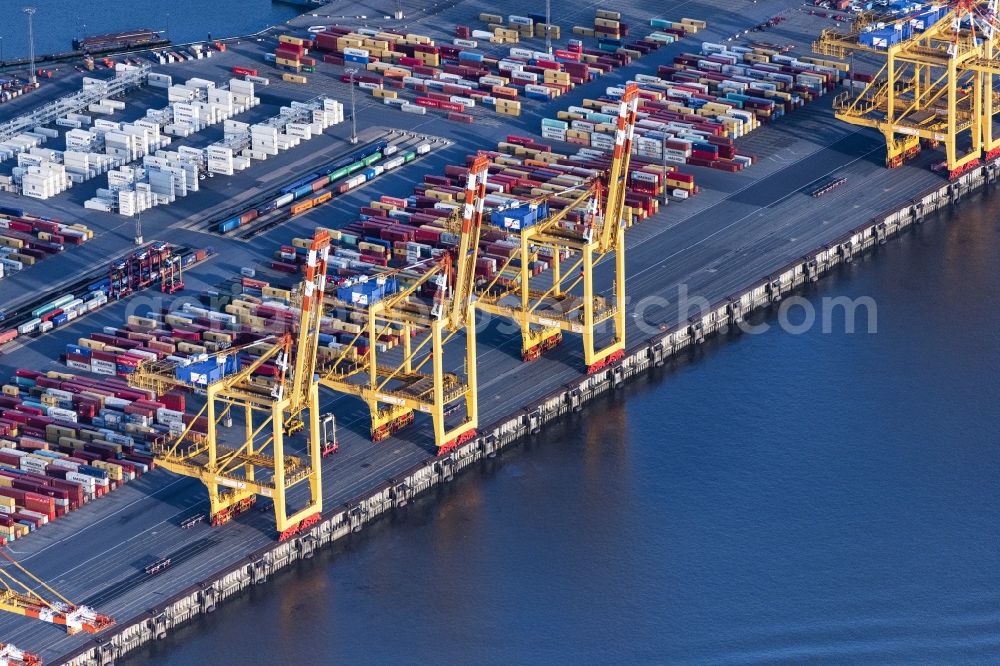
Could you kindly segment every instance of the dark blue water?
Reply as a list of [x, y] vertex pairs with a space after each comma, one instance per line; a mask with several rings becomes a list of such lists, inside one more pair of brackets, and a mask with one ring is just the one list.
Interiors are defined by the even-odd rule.
[[285, 21], [300, 13], [293, 7], [265, 0], [135, 0], [126, 2], [114, 0], [1, 0], [0, 5], [0, 38], [3, 58], [11, 59], [28, 56], [27, 19], [21, 9], [32, 5], [37, 10], [34, 16], [35, 54], [63, 52], [72, 50], [72, 40], [83, 35], [96, 35], [139, 28], [165, 30], [169, 38], [178, 43], [205, 40], [209, 33], [215, 38], [248, 34]]
[[517, 663], [555, 662], [980, 664], [1000, 662], [1000, 529], [1000, 456], [997, 403], [1000, 250], [999, 197], [988, 203], [968, 201], [954, 217], [936, 220], [823, 282], [808, 298], [819, 310], [822, 296], [871, 296], [877, 301], [877, 334], [844, 334], [842, 321], [828, 335], [818, 326], [802, 336], [773, 331], [717, 344], [551, 430], [379, 525], [231, 603], [124, 662], [175, 665], [218, 663]]

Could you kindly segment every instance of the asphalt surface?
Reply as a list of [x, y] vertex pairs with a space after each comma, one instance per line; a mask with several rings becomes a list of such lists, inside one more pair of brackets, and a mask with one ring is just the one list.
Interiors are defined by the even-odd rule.
[[[886, 171], [881, 137], [834, 121], [829, 96], [739, 140], [739, 152], [757, 155], [757, 163], [737, 175], [689, 166], [702, 192], [686, 202], [674, 202], [627, 233], [628, 342], [632, 344], [695, 313], [678, 311], [681, 291], [715, 303], [941, 180], [927, 168], [936, 156], [926, 155], [901, 169]], [[358, 207], [381, 194], [407, 195], [424, 173], [437, 173], [476, 149], [491, 147], [507, 133], [538, 133], [539, 120], [640, 72], [649, 72], [678, 52], [696, 50], [702, 41], [719, 41], [786, 9], [790, 18], [777, 29], [754, 36], [763, 42], [797, 42], [802, 55], [813, 34], [832, 24], [803, 13], [792, 2], [676, 2], [668, 16], [708, 19], [709, 29], [548, 103], [526, 103], [521, 119], [479, 113], [474, 127], [453, 124], [436, 115], [412, 116], [377, 105], [359, 90], [359, 127], [377, 133], [389, 128], [449, 139], [423, 160], [380, 177], [376, 182], [244, 243], [197, 230], [206, 213], [286, 179], [344, 147], [350, 123], [234, 177], [202, 181], [202, 191], [143, 215], [145, 238], [173, 241], [195, 247], [213, 246], [219, 254], [185, 275], [190, 299], [246, 266], [258, 266], [293, 236], [310, 236], [315, 225], [338, 226], [351, 222]], [[274, 540], [272, 512], [251, 511], [223, 528], [178, 526], [185, 518], [208, 509], [201, 484], [157, 470], [14, 543], [10, 550], [22, 563], [69, 598], [125, 620]], [[324, 507], [335, 507], [433, 454], [429, 419], [422, 418], [396, 437], [376, 445], [367, 440], [367, 412], [360, 401], [322, 391], [323, 408], [337, 414], [341, 451], [324, 463]], [[583, 360], [579, 340], [567, 334], [564, 344], [530, 365], [520, 362], [520, 339], [500, 322], [492, 322], [478, 335], [480, 423], [487, 425], [582, 374]], [[76, 192], [44, 203], [0, 195], [0, 203], [21, 202], [29, 211], [85, 222], [98, 233], [93, 241], [0, 281], [0, 301], [15, 301], [128, 248], [133, 220], [81, 209]], [[163, 303], [157, 291], [117, 303], [42, 338], [4, 350], [0, 371], [5, 376], [16, 367], [61, 368], [54, 360], [67, 342]], [[0, 638], [52, 660], [90, 639], [86, 636], [68, 637], [53, 626], [5, 614], [0, 619]], [[519, 13], [518, 4], [469, 2], [437, 5], [419, 16], [405, 3], [407, 29], [440, 38], [457, 23], [478, 26], [478, 12]], [[212, 59], [158, 68], [180, 78], [197, 75], [221, 80], [228, 68], [275, 46], [273, 42], [242, 42]], [[287, 96], [304, 99], [323, 93], [347, 102], [349, 89], [336, 79], [341, 69], [322, 64], [308, 88], [276, 83], [258, 94], [273, 109]], [[590, 25], [597, 3], [576, 3], [553, 20], [563, 27], [562, 44], [575, 24]], [[809, 184], [827, 176], [846, 177], [848, 183], [818, 200], [808, 196]], [[648, 34], [649, 11], [634, 1], [622, 7], [637, 34]], [[152, 578], [144, 573], [145, 565], [169, 556], [174, 565]], [[446, 353], [446, 365], [461, 368], [461, 339]], [[333, 22], [316, 15], [294, 20], [299, 27]], [[358, 15], [375, 16], [377, 7], [354, 5]], [[601, 283], [610, 286], [608, 266], [598, 266]], [[327, 11], [344, 13], [342, 4]]]

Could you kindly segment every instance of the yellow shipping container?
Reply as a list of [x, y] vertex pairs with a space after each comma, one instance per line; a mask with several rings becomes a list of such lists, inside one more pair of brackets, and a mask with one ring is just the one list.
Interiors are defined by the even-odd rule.
[[434, 198], [440, 201], [446, 202], [450, 202], [454, 200], [454, 197], [451, 193], [447, 192], [438, 191], [433, 189], [428, 189], [424, 191], [424, 196]]
[[363, 48], [363, 39], [356, 36], [355, 37], [349, 36], [342, 36], [337, 39], [337, 44], [338, 50], [343, 51], [344, 47], [357, 48]]
[[607, 19], [616, 21], [620, 21], [621, 15], [619, 12], [607, 10], [597, 10], [595, 14], [597, 18], [602, 19]]
[[277, 40], [281, 43], [285, 43], [292, 44], [298, 46], [304, 46], [305, 40], [302, 38], [286, 35], [280, 35]]
[[130, 315], [127, 320], [130, 327], [149, 329], [156, 329], [159, 323], [154, 319], [141, 317], [133, 315]]
[[2, 390], [3, 395], [15, 397], [19, 395], [20, 390], [18, 386], [14, 385], [3, 385]]
[[521, 105], [519, 101], [513, 101], [496, 99], [496, 109], [500, 114], [515, 116], [519, 116], [521, 111]]
[[385, 254], [386, 248], [383, 246], [376, 244], [362, 241], [358, 243], [359, 250], [364, 250], [372, 253], [381, 254]]
[[206, 348], [202, 345], [194, 344], [187, 341], [179, 341], [177, 344], [178, 351], [191, 354], [206, 353]]
[[219, 343], [232, 343], [232, 338], [231, 334], [218, 331], [204, 331], [204, 337], [212, 341]]
[[490, 24], [500, 25], [504, 25], [504, 20], [502, 16], [485, 13], [480, 13], [479, 18], [480, 21]]
[[290, 59], [277, 57], [276, 60], [276, 64], [284, 66], [293, 67], [299, 68], [301, 65], [300, 61], [297, 59]]
[[306, 84], [308, 79], [304, 76], [288, 73], [282, 74], [282, 79], [287, 82], [295, 83], [300, 84]]
[[268, 297], [280, 298], [287, 302], [291, 299], [291, 292], [288, 290], [268, 286], [264, 286], [262, 290], [263, 296]]
[[583, 26], [574, 26], [572, 29], [573, 34], [582, 35], [580, 36], [594, 37], [595, 31], [591, 28]]
[[13, 509], [16, 505], [14, 498], [10, 497], [0, 496], [0, 506]]

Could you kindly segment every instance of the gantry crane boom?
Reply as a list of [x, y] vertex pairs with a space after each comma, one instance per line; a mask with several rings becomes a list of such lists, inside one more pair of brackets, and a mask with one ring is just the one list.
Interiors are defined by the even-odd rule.
[[[405, 268], [366, 278], [393, 285], [397, 281], [408, 281], [401, 288], [361, 307], [352, 307], [341, 299], [329, 299], [328, 307], [354, 311], [362, 317], [364, 324], [335, 360], [321, 368], [320, 384], [339, 392], [360, 397], [370, 408], [372, 441], [380, 441], [412, 422], [414, 411], [429, 413], [432, 418], [435, 445], [440, 454], [474, 436], [478, 421], [475, 320], [473, 306], [473, 289], [489, 164], [488, 156], [480, 154], [468, 171], [464, 202], [455, 218], [445, 222], [450, 228], [458, 224], [459, 240], [456, 250], [435, 260], [425, 260]], [[445, 344], [463, 332], [465, 340], [464, 377], [460, 373], [445, 371]], [[378, 341], [388, 336], [399, 337], [401, 351], [380, 351]], [[431, 304], [421, 300], [421, 292], [433, 287], [434, 294]], [[465, 413], [446, 422], [460, 403], [464, 401]], [[367, 347], [361, 352], [356, 351], [363, 335], [367, 337]]]
[[[159, 361], [144, 362], [127, 378], [131, 385], [161, 393], [172, 387], [205, 391], [205, 404], [180, 433], [152, 444], [158, 462], [169, 471], [201, 480], [208, 490], [212, 525], [224, 524], [253, 504], [259, 495], [273, 500], [277, 530], [284, 539], [318, 520], [322, 507], [321, 458], [318, 387], [314, 379], [330, 242], [329, 232], [318, 229], [308, 250], [296, 336], [286, 333], [263, 338], [244, 347], [227, 349], [186, 367]], [[306, 427], [301, 414], [308, 412], [308, 439], [305, 457], [285, 454], [285, 438]], [[297, 484], [308, 481], [309, 497], [302, 507], [289, 513], [288, 492]], [[263, 380], [254, 373], [267, 363], [278, 369], [278, 379]], [[244, 429], [242, 435], [224, 432], [241, 409]], [[204, 433], [194, 427], [203, 416], [206, 424]], [[242, 360], [250, 360], [240, 368], [236, 367]]]
[[[522, 337], [522, 359], [531, 361], [560, 342], [564, 331], [582, 334], [585, 363], [589, 372], [594, 372], [623, 356], [625, 341], [625, 267], [624, 256], [625, 194], [639, 97], [637, 84], [629, 83], [619, 103], [614, 150], [610, 167], [606, 173], [581, 186], [534, 200], [525, 206], [538, 212], [540, 218], [529, 224], [516, 224], [520, 238], [520, 247], [497, 272], [496, 277], [481, 284], [478, 290], [477, 307], [489, 313], [514, 319], [520, 325]], [[614, 259], [613, 295], [611, 301], [597, 293], [594, 271], [596, 264], [613, 254]], [[552, 264], [550, 287], [534, 288], [529, 267], [532, 260], [543, 254]], [[583, 224], [568, 228], [563, 224], [569, 213], [581, 207], [588, 209]], [[548, 210], [548, 199], [564, 196], [574, 197], [568, 205], [559, 211]], [[597, 341], [601, 326], [610, 321], [614, 329], [610, 342], [600, 346]], [[508, 283], [500, 281], [508, 268], [520, 264], [518, 278]], [[575, 258], [568, 266], [563, 264], [562, 255], [568, 252]], [[510, 219], [508, 211], [497, 211], [502, 218]]]
[[451, 307], [448, 312], [449, 328], [457, 328], [463, 324], [468, 315], [467, 304], [472, 301], [475, 276], [475, 264], [478, 253], [489, 165], [489, 157], [484, 153], [479, 153], [468, 171], [464, 203], [462, 209], [462, 225], [457, 255], [455, 261], [454, 296], [451, 300]]
[[[71, 635], [83, 631], [94, 635], [114, 625], [113, 618], [99, 613], [88, 607], [74, 604], [43, 581], [32, 574], [4, 551], [0, 551], [0, 555], [20, 573], [30, 579], [31, 583], [25, 582], [9, 571], [7, 567], [0, 568], [0, 610], [9, 612], [61, 626]], [[48, 593], [55, 599], [46, 599], [36, 588]]]
[[952, 178], [977, 165], [982, 157], [990, 160], [1000, 154], [1000, 139], [993, 137], [993, 118], [1000, 96], [994, 89], [994, 76], [1000, 73], [1000, 63], [996, 63], [997, 0], [957, 0], [946, 6], [926, 6], [913, 14], [880, 22], [865, 18], [866, 23], [846, 33], [825, 30], [813, 46], [816, 52], [843, 57], [857, 50], [884, 58], [885, 62], [873, 79], [859, 91], [852, 89], [837, 96], [834, 102], [836, 117], [851, 124], [875, 128], [884, 135], [887, 147], [887, 167], [896, 167], [920, 151], [922, 139], [926, 145], [944, 144], [948, 172]]

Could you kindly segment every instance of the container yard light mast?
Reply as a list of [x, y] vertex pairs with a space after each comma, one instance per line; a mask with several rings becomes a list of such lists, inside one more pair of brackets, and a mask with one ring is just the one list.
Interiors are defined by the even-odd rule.
[[988, 160], [1000, 156], [1000, 137], [994, 137], [993, 120], [1000, 97], [994, 90], [994, 77], [1000, 74], [1000, 64], [997, 60], [997, 0], [957, 0], [944, 5], [926, 6], [904, 17], [891, 17], [881, 20], [870, 14], [861, 14], [849, 32], [825, 29], [812, 47], [817, 53], [845, 58], [859, 50], [885, 59], [885, 63], [871, 81], [857, 92], [853, 89], [840, 94], [834, 101], [835, 117], [852, 124], [875, 128], [885, 135], [887, 150], [886, 166], [897, 167], [921, 150], [921, 139], [929, 146], [944, 145], [949, 176], [955, 177], [979, 164], [981, 156]]
[[[258, 495], [273, 499], [277, 531], [283, 540], [318, 522], [322, 508], [321, 467], [318, 386], [314, 379], [330, 237], [327, 231], [317, 231], [309, 248], [301, 298], [297, 334], [284, 334], [210, 356], [208, 360], [181, 367], [167, 361], [144, 361], [128, 378], [129, 384], [161, 394], [174, 387], [196, 389], [206, 394], [205, 405], [179, 435], [172, 435], [152, 445], [158, 463], [174, 473], [200, 479], [208, 488], [212, 525], [222, 525], [254, 504]], [[285, 438], [305, 428], [308, 434], [307, 449], [304, 458], [286, 453]], [[307, 481], [309, 499], [302, 508], [289, 513], [287, 495], [297, 485]], [[233, 414], [242, 414], [244, 434], [231, 436], [235, 443], [227, 444], [223, 429]], [[256, 371], [268, 363], [277, 369], [277, 378], [271, 381], [257, 376]], [[204, 417], [204, 429], [198, 432], [194, 425]]]
[[358, 138], [356, 130], [356, 110], [355, 87], [355, 77], [357, 70], [353, 68], [345, 70], [349, 74], [350, 80], [351, 108], [351, 131], [350, 144], [358, 144]]
[[136, 246], [143, 245], [143, 237], [141, 223], [141, 213], [137, 208], [135, 215], [135, 235], [134, 241]]
[[23, 12], [27, 15], [29, 56], [30, 66], [30, 75], [29, 79], [32, 85], [37, 85], [37, 80], [35, 62], [35, 53], [33, 33], [33, 17], [37, 10], [32, 7], [23, 8]]
[[[328, 311], [351, 311], [366, 322], [338, 357], [320, 369], [321, 385], [363, 399], [370, 409], [372, 441], [381, 441], [412, 422], [416, 410], [432, 416], [435, 444], [440, 455], [474, 436], [478, 420], [475, 319], [473, 305], [473, 287], [489, 165], [488, 155], [479, 154], [468, 172], [464, 204], [457, 215], [444, 223], [460, 235], [457, 251], [401, 270], [367, 278], [366, 282], [341, 287], [337, 299], [328, 303]], [[445, 344], [464, 331], [465, 337], [465, 377], [445, 370]], [[393, 285], [396, 280], [409, 282], [399, 290], [384, 289], [361, 307], [345, 300], [367, 284]], [[401, 352], [382, 351], [380, 340], [397, 336], [401, 343]], [[465, 414], [454, 420], [446, 418], [464, 402]], [[426, 268], [421, 274], [415, 268]]]
[[[624, 255], [625, 191], [638, 103], [638, 86], [633, 82], [627, 86], [619, 104], [615, 147], [608, 173], [583, 186], [546, 196], [527, 205], [493, 212], [492, 219], [507, 228], [520, 231], [520, 246], [497, 271], [496, 277], [478, 287], [477, 307], [492, 314], [513, 319], [520, 325], [522, 336], [522, 358], [529, 362], [560, 343], [564, 331], [582, 334], [585, 363], [589, 372], [595, 372], [624, 356], [625, 332], [625, 270]], [[614, 260], [613, 294], [611, 300], [597, 294], [593, 269], [600, 260], [612, 256]], [[531, 263], [542, 257], [551, 262], [551, 286], [532, 284]], [[559, 212], [549, 212], [547, 199], [555, 196], [574, 196], [573, 200]], [[603, 346], [598, 345], [597, 337], [606, 322], [611, 322], [614, 330], [612, 340]], [[569, 224], [570, 212], [585, 210], [582, 223]], [[562, 264], [566, 253], [576, 258], [567, 265]], [[501, 282], [501, 276], [516, 274], [513, 279]]]
[[550, 56], [553, 52], [551, 38], [551, 0], [546, 0], [546, 23], [545, 27], [546, 47], [547, 52]]

